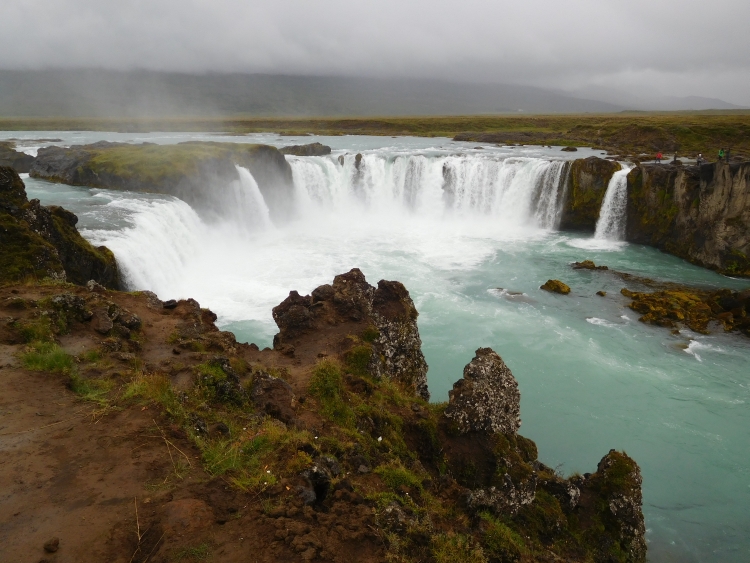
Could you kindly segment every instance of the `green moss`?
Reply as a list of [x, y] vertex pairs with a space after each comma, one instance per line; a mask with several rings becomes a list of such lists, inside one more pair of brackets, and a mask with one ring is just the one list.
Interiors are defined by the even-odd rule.
[[379, 330], [374, 326], [369, 326], [362, 332], [361, 337], [362, 341], [369, 343], [373, 343], [380, 335]]

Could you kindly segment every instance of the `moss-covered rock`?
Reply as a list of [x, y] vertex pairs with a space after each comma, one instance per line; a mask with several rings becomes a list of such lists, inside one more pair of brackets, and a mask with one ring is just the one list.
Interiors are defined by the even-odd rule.
[[94, 144], [67, 148], [49, 147], [41, 149], [29, 175], [33, 177], [68, 184], [122, 190], [172, 194], [194, 205], [210, 207], [218, 189], [224, 188], [239, 178], [236, 166], [242, 166], [250, 170], [274, 218], [283, 218], [289, 213], [289, 203], [293, 197], [293, 186], [291, 168], [283, 155], [274, 147], [256, 144], [201, 142], [188, 142], [171, 145], [110, 143], [102, 141]]
[[601, 207], [609, 182], [616, 171], [622, 169], [619, 163], [595, 157], [575, 160], [572, 164], [569, 173], [560, 225], [560, 229], [587, 230], [591, 231], [595, 229]]
[[570, 293], [570, 287], [562, 281], [558, 280], [551, 279], [546, 282], [539, 288], [546, 291], [566, 295]]
[[47, 207], [41, 206], [38, 200], [27, 200], [24, 184], [16, 172], [8, 167], [0, 167], [0, 282], [12, 282], [30, 278], [39, 279], [46, 278], [59, 279], [82, 285], [92, 279], [104, 286], [116, 289], [119, 285], [119, 276], [114, 254], [104, 246], [94, 247], [79, 234], [75, 226], [78, 220], [74, 214], [60, 207], [55, 206]]

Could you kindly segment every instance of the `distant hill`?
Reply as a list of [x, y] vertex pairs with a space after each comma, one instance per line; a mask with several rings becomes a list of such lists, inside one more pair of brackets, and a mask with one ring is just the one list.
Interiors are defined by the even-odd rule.
[[0, 117], [151, 117], [233, 115], [258, 116], [282, 116], [469, 115], [473, 114], [614, 112], [629, 108], [621, 105], [587, 99], [540, 88], [498, 84], [475, 84], [428, 80], [295, 76], [252, 74], [205, 74], [201, 75], [144, 71], [121, 72], [97, 70], [0, 71]]

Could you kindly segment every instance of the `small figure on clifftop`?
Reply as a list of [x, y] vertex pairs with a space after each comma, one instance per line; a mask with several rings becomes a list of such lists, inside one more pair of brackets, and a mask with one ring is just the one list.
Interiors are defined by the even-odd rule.
[[718, 159], [720, 162], [724, 159], [725, 155], [725, 152], [723, 148], [722, 147], [719, 151], [718, 155]]
[[731, 149], [727, 149], [725, 158], [727, 163], [731, 162], [730, 161], [730, 157]]
[[662, 157], [662, 153], [660, 152], [658, 152], [656, 156], [656, 163], [661, 164]]
[[702, 153], [699, 153], [696, 158], [696, 162], [699, 167], [702, 165], [703, 161]]

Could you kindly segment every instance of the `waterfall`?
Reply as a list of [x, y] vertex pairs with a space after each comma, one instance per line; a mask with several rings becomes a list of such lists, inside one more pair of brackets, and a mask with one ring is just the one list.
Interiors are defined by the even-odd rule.
[[256, 181], [248, 169], [240, 166], [235, 166], [239, 175], [239, 180], [231, 183], [227, 192], [228, 196], [226, 202], [229, 207], [228, 219], [238, 225], [247, 225], [250, 230], [265, 230], [273, 226], [270, 216], [270, 212]]
[[622, 169], [614, 173], [608, 185], [602, 205], [596, 227], [594, 238], [620, 241], [625, 238], [627, 195], [627, 175], [633, 168], [624, 165]]
[[559, 223], [563, 197], [562, 182], [566, 162], [524, 157], [504, 158], [482, 155], [457, 155], [445, 156], [364, 154], [358, 162], [353, 155], [345, 155], [342, 160], [331, 157], [288, 157], [292, 168], [297, 201], [302, 216], [313, 213], [316, 208], [342, 212], [365, 209], [369, 212], [408, 212], [419, 216], [440, 219], [447, 215], [460, 218], [481, 217], [490, 218], [505, 226], [530, 226], [554, 230]]

